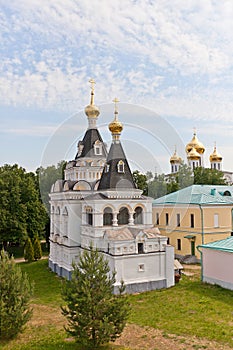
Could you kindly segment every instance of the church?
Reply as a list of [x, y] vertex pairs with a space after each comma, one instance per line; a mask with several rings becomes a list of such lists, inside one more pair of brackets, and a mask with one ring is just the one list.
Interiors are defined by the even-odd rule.
[[[185, 147], [185, 152], [187, 156], [187, 164], [192, 170], [198, 167], [205, 167], [204, 162], [204, 156], [205, 148], [203, 144], [199, 140], [197, 135], [195, 130], [193, 136], [191, 140]], [[209, 155], [210, 168], [218, 170], [223, 172], [226, 181], [229, 186], [233, 183], [233, 172], [229, 171], [222, 171], [222, 162], [223, 158], [218, 152], [215, 144], [213, 152]], [[177, 173], [183, 161], [179, 156], [176, 149], [174, 153], [170, 159], [171, 171], [169, 175], [173, 175]]]
[[159, 229], [152, 224], [152, 198], [142, 195], [142, 191], [136, 188], [127, 158], [123, 149], [120, 139], [123, 126], [118, 117], [118, 100], [114, 98], [115, 107], [113, 120], [109, 125], [109, 130], [112, 135], [112, 142], [108, 152], [97, 127], [97, 122], [100, 112], [94, 101], [94, 86], [95, 82], [91, 79], [91, 103], [84, 109], [88, 122], [88, 127], [82, 141], [78, 141], [78, 149], [75, 158], [67, 163], [63, 180], [57, 180], [51, 189], [50, 198], [51, 218], [49, 268], [60, 276], [70, 279], [72, 272], [72, 263], [78, 263], [80, 254], [92, 244], [103, 254], [108, 261], [111, 271], [116, 271], [116, 282], [114, 288], [114, 293], [118, 292], [118, 287], [123, 279], [126, 286], [126, 292], [132, 293], [171, 287], [174, 283], [174, 248], [167, 243], [167, 237], [161, 235]]

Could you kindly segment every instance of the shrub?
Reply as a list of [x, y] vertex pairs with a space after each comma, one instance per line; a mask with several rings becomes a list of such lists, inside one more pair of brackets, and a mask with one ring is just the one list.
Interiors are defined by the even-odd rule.
[[28, 237], [25, 244], [24, 253], [24, 259], [29, 262], [32, 262], [34, 259], [34, 252], [32, 243], [30, 237]]
[[3, 340], [10, 339], [16, 336], [20, 332], [22, 331], [23, 327], [30, 318], [32, 314], [32, 310], [29, 306], [29, 302], [32, 294], [32, 287], [29, 282], [26, 274], [23, 274], [19, 266], [15, 264], [13, 257], [9, 258], [7, 254], [3, 249], [0, 254], [0, 339]]
[[38, 236], [36, 236], [33, 244], [34, 255], [34, 259], [37, 260], [41, 259], [42, 255], [42, 253], [41, 244], [39, 239]]

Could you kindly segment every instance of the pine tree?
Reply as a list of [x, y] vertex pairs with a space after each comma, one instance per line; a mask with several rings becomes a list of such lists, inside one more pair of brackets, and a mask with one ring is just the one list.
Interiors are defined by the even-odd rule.
[[37, 260], [41, 259], [42, 255], [42, 253], [41, 244], [38, 236], [36, 236], [33, 244], [34, 255], [34, 259]]
[[85, 251], [81, 256], [78, 264], [73, 266], [72, 276], [71, 281], [65, 281], [63, 288], [63, 298], [67, 305], [61, 308], [62, 314], [66, 316], [68, 320], [67, 332], [76, 338], [77, 343], [92, 349], [114, 340], [119, 337], [123, 330], [129, 313], [129, 305], [127, 296], [123, 294], [125, 288], [122, 281], [118, 296], [113, 294], [113, 289], [115, 281], [115, 273], [111, 274], [109, 266], [107, 261], [101, 252], [100, 254], [97, 249], [90, 247], [90, 251]]
[[28, 237], [25, 244], [24, 253], [24, 259], [29, 262], [32, 262], [34, 259], [34, 252], [32, 243], [30, 237]]
[[29, 306], [29, 302], [32, 294], [32, 287], [29, 282], [26, 274], [23, 274], [19, 266], [16, 265], [13, 258], [9, 258], [7, 253], [3, 250], [0, 253], [0, 323], [0, 340], [5, 340], [10, 339], [14, 337], [23, 330], [23, 327], [30, 318], [32, 314], [32, 310]]

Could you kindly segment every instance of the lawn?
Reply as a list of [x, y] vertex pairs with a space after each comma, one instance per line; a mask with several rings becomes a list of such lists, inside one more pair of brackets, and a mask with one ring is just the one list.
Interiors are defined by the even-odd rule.
[[[223, 289], [219, 287], [202, 284], [199, 279], [199, 272], [192, 277], [183, 276], [181, 281], [175, 286], [166, 290], [148, 292], [130, 296], [130, 300], [132, 305], [132, 310], [129, 323], [136, 326], [146, 327], [145, 329], [154, 328], [162, 332], [164, 339], [172, 336], [182, 339], [181, 337], [188, 339], [194, 336], [208, 340], [219, 342], [219, 348], [225, 344], [233, 348], [233, 292]], [[62, 300], [60, 294], [62, 280], [49, 270], [47, 266], [47, 260], [42, 260], [37, 262], [20, 264], [23, 271], [27, 272], [31, 281], [34, 281], [35, 287], [34, 296], [32, 302], [34, 310], [34, 314], [33, 318], [27, 326], [24, 332], [14, 340], [4, 344], [0, 345], [0, 349], [9, 350], [36, 350], [75, 349], [82, 350], [77, 347], [72, 339], [68, 337], [64, 331], [63, 327], [66, 321], [60, 313], [60, 307]], [[125, 348], [121, 346], [116, 346], [112, 345], [107, 349], [129, 350], [134, 348]], [[142, 346], [140, 349], [148, 349]], [[141, 338], [146, 337], [145, 333]]]

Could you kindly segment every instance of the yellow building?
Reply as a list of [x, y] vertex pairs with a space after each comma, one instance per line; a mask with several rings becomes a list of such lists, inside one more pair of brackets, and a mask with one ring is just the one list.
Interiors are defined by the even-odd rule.
[[193, 255], [200, 259], [200, 254], [196, 247], [200, 245], [229, 237], [233, 232], [232, 213], [233, 215], [233, 187], [229, 186], [197, 185], [191, 186], [157, 199], [153, 201], [153, 224], [158, 227], [162, 235], [168, 236], [168, 243], [174, 246], [176, 255]]

